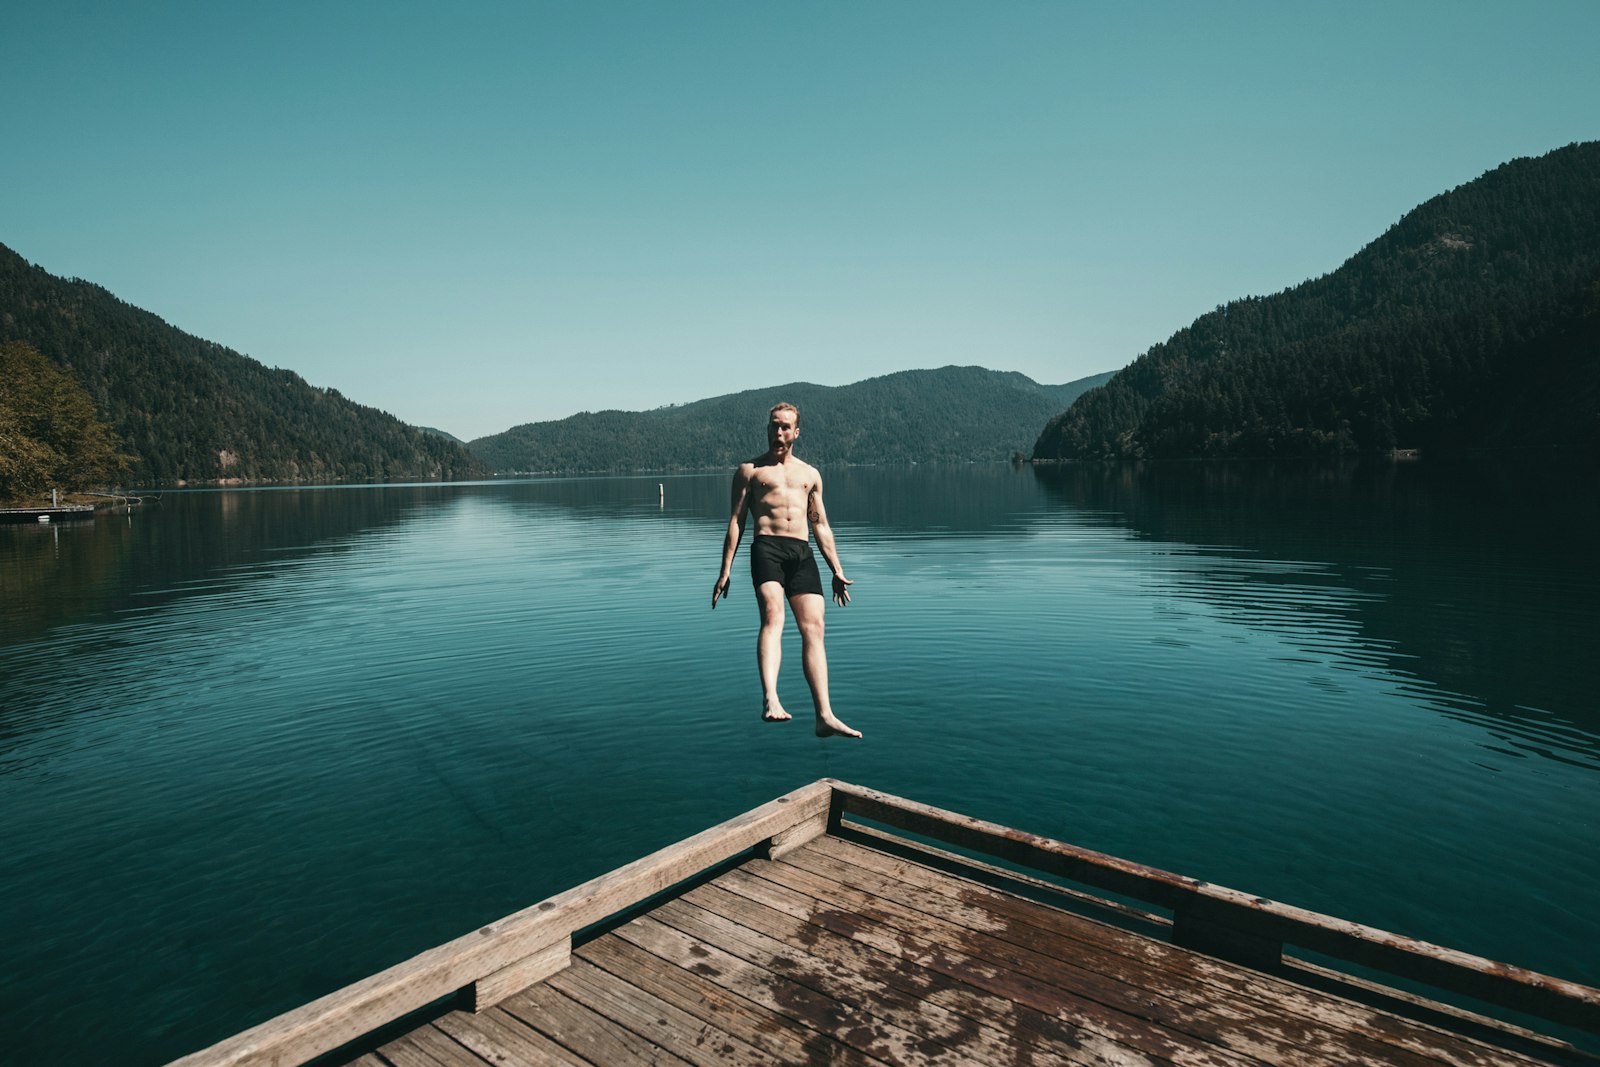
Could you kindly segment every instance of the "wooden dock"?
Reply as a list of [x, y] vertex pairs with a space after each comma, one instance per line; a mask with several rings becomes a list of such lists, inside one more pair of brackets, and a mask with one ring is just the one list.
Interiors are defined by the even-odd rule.
[[64, 505], [14, 508], [0, 508], [0, 523], [28, 523], [76, 520], [94, 518], [96, 508], [90, 505]]
[[[1306, 911], [836, 781], [824, 780], [190, 1056], [177, 1065], [356, 1064], [360, 1067], [480, 1067], [485, 1064], [1104, 1064], [1257, 1067], [1264, 1064], [1526, 1065], [1533, 1063], [1600, 1064], [1600, 990]], [[1359, 978], [1327, 965], [1344, 960], [1363, 969]], [[1296, 958], [1296, 948], [1320, 954], [1317, 964]]]

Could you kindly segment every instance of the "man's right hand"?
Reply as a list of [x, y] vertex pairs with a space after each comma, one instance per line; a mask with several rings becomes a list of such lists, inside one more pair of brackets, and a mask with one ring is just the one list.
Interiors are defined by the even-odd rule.
[[718, 580], [714, 586], [711, 602], [711, 607], [714, 609], [719, 598], [724, 598], [728, 595], [730, 584], [730, 577], [727, 575], [722, 575]]

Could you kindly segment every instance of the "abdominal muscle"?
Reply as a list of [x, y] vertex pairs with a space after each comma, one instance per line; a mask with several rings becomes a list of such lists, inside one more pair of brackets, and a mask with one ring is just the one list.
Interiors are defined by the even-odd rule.
[[754, 530], [755, 536], [779, 536], [808, 541], [809, 535], [808, 525], [803, 517], [796, 521], [786, 521], [757, 515]]

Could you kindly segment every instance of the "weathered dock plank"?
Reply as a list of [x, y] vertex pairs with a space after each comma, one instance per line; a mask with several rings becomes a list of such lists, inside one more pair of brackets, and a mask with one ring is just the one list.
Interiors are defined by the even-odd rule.
[[439, 1035], [430, 1025], [424, 1025], [409, 1033], [388, 1043], [378, 1050], [377, 1056], [394, 1067], [482, 1067], [483, 1061], [460, 1046], [452, 1043], [442, 1047], [436, 1039]]
[[542, 982], [508, 998], [501, 1005], [507, 1012], [589, 1062], [601, 1065], [649, 1064], [664, 1067], [686, 1067], [686, 1061], [668, 1052], [652, 1041], [614, 1023], [603, 1015]]
[[698, 1067], [779, 1067], [788, 1062], [763, 1050], [713, 1022], [699, 1018], [581, 958], [564, 971], [548, 980], [549, 986], [590, 1007], [631, 1032], [658, 1041], [668, 1052]]
[[590, 962], [639, 989], [680, 1009], [703, 1024], [717, 1023], [764, 1053], [784, 1063], [822, 1062], [847, 1067], [864, 1067], [875, 1062], [821, 1032], [804, 1027], [790, 1018], [764, 1011], [757, 1004], [714, 982], [702, 974], [651, 953], [614, 933], [575, 950], [575, 958]]
[[[917, 969], [912, 963], [819, 931], [798, 934], [795, 941], [764, 934], [731, 922], [707, 922], [708, 910], [691, 910], [686, 899], [663, 918], [680, 929], [705, 931], [719, 927], [732, 939], [725, 943], [732, 953], [815, 991], [834, 995], [855, 1006], [857, 1019], [866, 1014], [891, 1037], [910, 1033], [918, 1038], [913, 1047], [932, 1062], [1026, 1062], [1035, 1058], [1062, 1063], [1097, 1063], [1111, 1045], [1117, 1045], [1117, 1059], [1132, 1064], [1156, 1063], [1177, 1049], [1147, 1027], [1127, 1030], [1121, 1042], [1105, 1040], [1081, 1018], [1058, 1022], [1051, 1013], [1029, 1014], [1019, 1000], [1007, 996], [985, 997], [972, 987], [963, 989], [945, 975]], [[1232, 1063], [1225, 1056], [1190, 1057], [1189, 1062], [1212, 1064]], [[909, 1053], [900, 1048], [892, 1052], [894, 1062], [913, 1062]]]
[[884, 1063], [925, 1064], [943, 1062], [922, 1049], [917, 1035], [879, 1022], [862, 1009], [871, 1000], [856, 1002], [845, 985], [825, 993], [791, 976], [754, 963], [668, 923], [659, 915], [638, 919], [615, 932], [618, 937], [703, 976], [757, 1006], [761, 1011], [826, 1035], [868, 1057]]
[[[1005, 982], [986, 982], [992, 973], [967, 983], [959, 969], [937, 966], [948, 957], [939, 945], [926, 952], [885, 951], [872, 945], [872, 932], [859, 940], [803, 921], [710, 884], [683, 898], [751, 933], [742, 936], [745, 951], [815, 988], [839, 989], [852, 1000], [871, 1005], [874, 1014], [923, 1037], [924, 1045], [938, 1043], [963, 1062], [1024, 1062], [1097, 1063], [1115, 1046], [1118, 1059], [1132, 1063], [1174, 1062], [1239, 1067], [1246, 1061], [1221, 1054], [1184, 1055], [1185, 1050], [1149, 1037], [1148, 1028], [1121, 1036], [1135, 1040], [1116, 1041], [1098, 1032], [1081, 1017], [1065, 1018], [1052, 1011], [1038, 1011]], [[877, 928], [878, 924], [863, 916], [856, 929]], [[844, 975], [852, 984], [841, 985]]]
[[449, 1013], [436, 1021], [436, 1025], [462, 1045], [476, 1053], [487, 1063], [525, 1065], [529, 1067], [589, 1067], [585, 1061], [542, 1034], [528, 1028], [499, 1008], [481, 1013], [460, 1010]]
[[416, 1048], [432, 1058], [441, 1067], [485, 1067], [486, 1061], [469, 1048], [454, 1040], [446, 1033], [433, 1024], [427, 1024], [419, 1027], [410, 1035]]
[[[764, 922], [772, 935], [794, 940], [845, 965], [876, 976], [910, 996], [966, 1016], [979, 1025], [998, 1026], [1041, 1048], [1063, 1043], [1092, 1051], [1114, 1046], [1126, 1057], [1140, 1052], [1152, 1061], [1207, 1067], [1243, 1067], [1254, 1062], [1202, 1038], [1121, 1013], [1092, 998], [1012, 969], [1015, 960], [1006, 953], [977, 958], [938, 928], [912, 930], [879, 921], [882, 913], [868, 904], [863, 911], [851, 912], [852, 896], [841, 888], [836, 901], [811, 898], [748, 872], [718, 880], [716, 888], [772, 903], [788, 922]], [[810, 901], [810, 916], [797, 916], [793, 912], [808, 907], [795, 899]]]

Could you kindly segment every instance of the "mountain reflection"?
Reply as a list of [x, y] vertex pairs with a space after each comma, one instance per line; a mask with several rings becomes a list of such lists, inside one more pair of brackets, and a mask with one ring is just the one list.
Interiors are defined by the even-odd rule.
[[[840, 467], [824, 470], [825, 500], [831, 522], [837, 527], [871, 530], [906, 536], [1003, 532], [1023, 527], [1040, 506], [1040, 492], [1030, 471], [996, 464]], [[657, 513], [670, 520], [707, 523], [714, 553], [729, 515], [732, 469], [725, 471], [681, 474], [532, 479], [495, 483], [491, 498], [501, 504], [526, 509], [557, 509], [576, 517], [627, 518]]]
[[1169, 544], [1185, 555], [1184, 577], [1165, 593], [1207, 602], [1242, 624], [1263, 629], [1325, 627], [1330, 637], [1353, 629], [1361, 647], [1389, 672], [1425, 682], [1420, 696], [1449, 713], [1497, 727], [1509, 749], [1600, 767], [1600, 717], [1593, 700], [1600, 678], [1591, 650], [1600, 645], [1600, 615], [1593, 607], [1598, 582], [1591, 537], [1600, 513], [1592, 473], [1549, 464], [1297, 463], [1256, 462], [1049, 466], [1035, 475], [1050, 497], [1075, 509], [1111, 512], [1140, 537]]
[[127, 514], [107, 515], [73, 523], [0, 525], [0, 647], [28, 641], [60, 625], [109, 618], [129, 608], [149, 609], [200, 591], [230, 590], [267, 569], [307, 556], [336, 552], [373, 530], [401, 523], [442, 498], [438, 486], [377, 487], [165, 493]]

